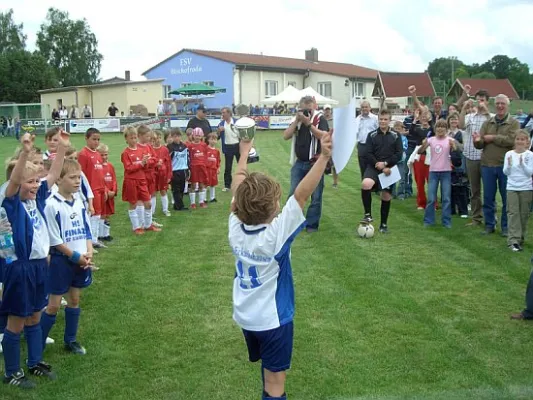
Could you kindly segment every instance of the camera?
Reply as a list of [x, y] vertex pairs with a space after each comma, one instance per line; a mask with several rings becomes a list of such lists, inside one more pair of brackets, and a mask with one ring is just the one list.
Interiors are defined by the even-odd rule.
[[309, 117], [311, 117], [311, 112], [309, 110], [305, 109], [298, 109], [298, 112], [302, 112], [304, 116]]

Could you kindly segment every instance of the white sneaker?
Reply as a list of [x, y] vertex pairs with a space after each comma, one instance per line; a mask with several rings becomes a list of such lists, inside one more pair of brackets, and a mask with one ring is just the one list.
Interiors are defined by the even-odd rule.
[[61, 299], [61, 306], [66, 307], [68, 304], [65, 298], [63, 296]]
[[167, 210], [168, 211], [164, 211], [163, 213], [166, 217], [170, 217], [171, 215], [171, 213]]
[[158, 223], [154, 221], [152, 221], [153, 226], [160, 228], [163, 227], [163, 224]]
[[3, 339], [4, 334], [0, 334], [0, 354], [3, 353], [3, 349], [1, 343]]
[[469, 218], [468, 217], [468, 215], [461, 215], [460, 218], [465, 219]]
[[55, 342], [55, 340], [49, 337], [47, 337], [46, 340], [46, 344], [54, 344]]
[[230, 189], [225, 187], [221, 190], [224, 192], [230, 191]]

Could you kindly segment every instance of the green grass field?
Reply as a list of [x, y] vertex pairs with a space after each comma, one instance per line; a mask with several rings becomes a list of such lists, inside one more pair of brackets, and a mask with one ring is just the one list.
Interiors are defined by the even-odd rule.
[[[310, 235], [302, 232], [293, 245], [293, 267], [296, 295], [295, 341], [292, 368], [288, 375], [287, 390], [290, 399], [390, 399], [533, 399], [531, 372], [533, 324], [511, 321], [508, 314], [523, 308], [525, 286], [530, 273], [531, 235], [527, 238], [524, 253], [512, 254], [501, 236], [482, 237], [478, 231], [464, 227], [465, 220], [454, 219], [451, 231], [438, 227], [423, 230], [422, 213], [416, 210], [414, 199], [393, 202], [389, 222], [390, 234], [365, 241], [354, 234], [357, 222], [362, 216], [357, 163], [354, 157], [340, 176], [339, 189], [331, 189], [331, 178], [327, 176], [320, 232]], [[218, 203], [207, 208], [164, 217], [158, 207], [158, 221], [165, 224], [163, 232], [132, 236], [124, 202], [117, 201], [117, 212], [112, 221], [113, 243], [95, 257], [100, 270], [94, 274], [94, 284], [83, 294], [79, 339], [89, 352], [84, 358], [67, 354], [62, 347], [64, 316], [61, 312], [51, 335], [57, 343], [46, 348], [45, 359], [52, 364], [60, 379], [55, 382], [42, 382], [31, 394], [0, 385], [0, 399], [142, 399], [247, 400], [260, 398], [260, 368], [247, 361], [247, 350], [241, 333], [232, 320], [232, 283], [235, 265], [227, 241], [227, 220], [231, 195], [218, 190]], [[259, 132], [255, 141], [262, 160], [250, 168], [269, 173], [281, 182], [285, 195], [289, 186], [289, 142], [283, 141], [279, 132]], [[121, 183], [122, 174], [120, 154], [125, 144], [121, 135], [103, 135]], [[14, 139], [0, 139], [0, 159], [4, 160], [16, 148]], [[72, 142], [80, 149], [84, 138], [75, 136]], [[373, 195], [375, 215], [379, 214], [378, 198]]]

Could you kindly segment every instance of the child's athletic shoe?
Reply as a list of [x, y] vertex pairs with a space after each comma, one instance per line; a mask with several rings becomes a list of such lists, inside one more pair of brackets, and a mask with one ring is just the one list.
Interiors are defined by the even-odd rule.
[[168, 211], [166, 211], [163, 213], [166, 217], [170, 217], [171, 215], [172, 214]]
[[49, 337], [47, 337], [45, 342], [47, 343], [45, 344], [54, 344], [55, 342], [55, 340]]
[[224, 192], [230, 191], [232, 189], [225, 187], [221, 190]]
[[4, 376], [3, 381], [4, 384], [6, 384], [19, 387], [23, 389], [32, 389], [36, 387], [37, 385], [26, 377], [23, 370], [21, 369], [14, 374], [8, 377]]
[[207, 203], [205, 202], [201, 202], [200, 204], [200, 208], [207, 208]]
[[150, 227], [145, 229], [145, 231], [161, 232], [161, 228], [156, 227], [153, 223]]
[[155, 221], [154, 222], [153, 220], [152, 225], [158, 228], [162, 228], [163, 226], [163, 224], [161, 224]]
[[191, 210], [196, 210], [197, 208], [196, 204], [191, 204], [190, 207]]
[[218, 201], [216, 200], [218, 199], [214, 198], [210, 200], [210, 203], [214, 203]]
[[107, 246], [100, 241], [98, 241], [93, 243], [93, 248], [107, 248]]
[[373, 218], [372, 218], [371, 214], [365, 214], [363, 218], [361, 219], [360, 223], [365, 224], [369, 224], [373, 222]]
[[0, 354], [3, 353], [3, 348], [1, 344], [1, 343], [3, 339], [4, 334], [0, 334]]
[[135, 235], [143, 235], [145, 232], [143, 228], [138, 228], [134, 230]]
[[379, 227], [379, 232], [384, 234], [388, 233], [388, 228], [386, 224], [381, 224]]
[[107, 236], [99, 238], [100, 241], [105, 241], [109, 242], [113, 240], [113, 237], [109, 235], [110, 236]]
[[63, 296], [61, 299], [61, 306], [66, 307], [68, 305], [67, 301]]
[[29, 368], [29, 373], [32, 375], [42, 377], [46, 377], [51, 380], [56, 380], [57, 378], [56, 374], [51, 370], [52, 368], [50, 365], [42, 361], [33, 367]]
[[86, 353], [86, 349], [77, 342], [74, 342], [70, 343], [65, 343], [65, 349], [68, 351], [74, 353], [72, 354], [85, 355]]

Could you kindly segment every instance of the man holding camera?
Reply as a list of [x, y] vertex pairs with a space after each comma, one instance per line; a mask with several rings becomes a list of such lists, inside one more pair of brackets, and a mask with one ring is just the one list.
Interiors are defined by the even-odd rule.
[[[292, 139], [291, 158], [292, 169], [291, 170], [291, 186], [289, 197], [293, 194], [295, 189], [299, 183], [306, 175], [310, 170], [320, 153], [320, 140], [329, 130], [327, 121], [321, 112], [317, 111], [317, 107], [315, 99], [310, 96], [305, 96], [300, 100], [299, 109], [294, 120], [291, 124], [284, 132], [283, 136], [285, 140]], [[323, 177], [311, 197], [311, 203], [307, 211], [306, 220], [308, 233], [316, 232], [318, 229], [321, 215], [324, 181]]]

